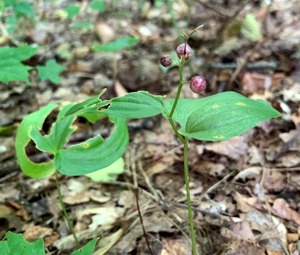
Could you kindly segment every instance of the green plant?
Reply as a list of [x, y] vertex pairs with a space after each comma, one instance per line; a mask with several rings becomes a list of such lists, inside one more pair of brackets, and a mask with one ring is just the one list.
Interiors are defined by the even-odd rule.
[[[50, 104], [25, 117], [19, 126], [16, 139], [16, 146], [17, 158], [23, 172], [34, 178], [45, 178], [55, 173], [61, 204], [64, 210], [58, 182], [57, 172], [71, 176], [88, 174], [104, 168], [108, 166], [120, 158], [125, 151], [128, 144], [129, 138], [126, 123], [126, 119], [151, 117], [160, 114], [169, 122], [174, 132], [184, 147], [184, 173], [193, 255], [197, 254], [197, 250], [189, 186], [188, 147], [190, 138], [207, 141], [223, 141], [239, 135], [263, 121], [280, 116], [279, 112], [272, 108], [270, 104], [262, 100], [251, 100], [235, 92], [226, 92], [199, 99], [190, 99], [180, 98], [182, 88], [185, 83], [183, 69], [185, 63], [192, 53], [192, 49], [188, 46], [187, 41], [193, 32], [186, 38], [186, 42], [177, 48], [179, 75], [179, 81], [176, 98], [167, 100], [162, 96], [153, 95], [145, 91], [132, 92], [120, 97], [113, 98], [109, 100], [101, 100], [102, 92], [98, 95], [80, 103], [61, 106]], [[114, 124], [114, 131], [106, 140], [99, 135], [79, 144], [66, 148], [68, 138], [76, 129], [73, 123], [77, 117], [83, 117], [93, 123], [100, 119], [107, 118]], [[52, 160], [45, 163], [35, 163], [30, 160], [25, 151], [26, 146], [32, 140], [38, 149], [52, 155]], [[49, 133], [43, 136], [40, 132], [45, 118], [55, 109], [59, 110], [58, 116]], [[191, 86], [196, 86], [195, 92], [202, 92], [205, 88], [206, 84], [202, 76], [197, 76], [191, 79]], [[65, 217], [69, 219], [65, 211]]]
[[[11, 232], [7, 232], [5, 236], [5, 240], [1, 241], [0, 240], [0, 245], [1, 255], [15, 255], [19, 254], [26, 255], [45, 255], [44, 246], [43, 240], [41, 239], [31, 243], [32, 242], [27, 242], [21, 234], [16, 234]], [[94, 248], [98, 239], [93, 239], [84, 246], [76, 251], [71, 253], [71, 255], [78, 255], [82, 254], [87, 255], [92, 255], [93, 253]]]

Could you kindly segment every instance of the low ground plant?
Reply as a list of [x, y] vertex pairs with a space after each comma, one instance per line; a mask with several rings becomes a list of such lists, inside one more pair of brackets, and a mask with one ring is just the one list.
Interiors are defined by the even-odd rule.
[[[229, 91], [196, 99], [181, 98], [182, 87], [189, 83], [190, 89], [195, 93], [202, 94], [207, 86], [204, 76], [197, 74], [189, 82], [185, 80], [183, 67], [193, 54], [191, 47], [187, 43], [189, 38], [197, 29], [185, 38], [185, 42], [179, 45], [176, 50], [178, 58], [174, 60], [169, 56], [162, 56], [160, 60], [161, 65], [168, 67], [175, 61], [178, 65], [179, 81], [175, 98], [167, 98], [161, 95], [153, 95], [146, 91], [140, 91], [129, 93], [123, 96], [104, 100], [100, 99], [105, 91], [83, 102], [64, 105], [59, 105], [51, 103], [26, 116], [19, 126], [15, 143], [17, 158], [23, 172], [33, 178], [46, 178], [52, 175], [56, 175], [58, 193], [61, 206], [75, 240], [78, 241], [62, 201], [58, 177], [58, 173], [69, 176], [76, 176], [89, 174], [107, 167], [122, 157], [129, 143], [129, 135], [126, 123], [128, 119], [134, 119], [151, 117], [157, 115], [162, 115], [169, 123], [178, 139], [183, 145], [183, 167], [182, 171], [185, 179], [186, 199], [190, 228], [190, 233], [193, 255], [198, 255], [189, 185], [188, 145], [191, 139], [206, 141], [223, 141], [239, 135], [260, 123], [269, 119], [279, 117], [280, 113], [273, 108], [268, 102], [261, 100], [253, 100], [233, 91]], [[71, 146], [67, 146], [68, 138], [76, 129], [74, 122], [78, 117], [82, 117], [93, 123], [106, 117], [114, 125], [114, 129], [110, 136], [104, 139], [100, 134], [81, 143]], [[37, 149], [48, 154], [50, 161], [42, 163], [36, 163], [30, 160], [26, 152], [26, 147], [30, 141], [33, 141]], [[56, 109], [59, 113], [48, 134], [44, 135], [41, 132], [45, 118]]]

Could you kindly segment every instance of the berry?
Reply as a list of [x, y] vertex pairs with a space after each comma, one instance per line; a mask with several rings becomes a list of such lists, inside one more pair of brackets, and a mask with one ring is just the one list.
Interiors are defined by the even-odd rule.
[[172, 64], [172, 60], [171, 56], [167, 55], [163, 56], [160, 58], [160, 64], [165, 67], [167, 67], [171, 65]]
[[190, 88], [193, 92], [198, 94], [204, 91], [206, 87], [206, 82], [203, 76], [194, 76], [190, 81]]
[[192, 49], [191, 48], [187, 43], [183, 43], [178, 46], [176, 50], [177, 56], [181, 59], [187, 60], [191, 57], [192, 53]]

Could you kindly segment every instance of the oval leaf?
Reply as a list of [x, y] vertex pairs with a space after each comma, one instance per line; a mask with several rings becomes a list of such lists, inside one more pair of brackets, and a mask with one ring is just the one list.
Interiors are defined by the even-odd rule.
[[147, 92], [142, 91], [135, 92], [129, 93], [124, 96], [115, 98], [111, 100], [111, 104], [108, 109], [103, 112], [109, 115], [126, 118], [142, 118], [154, 116], [158, 114], [162, 113], [163, 105], [163, 96], [155, 96]]
[[[178, 109], [173, 116], [174, 120], [181, 125], [180, 133], [184, 135], [198, 140], [215, 141], [222, 141], [237, 136], [253, 127], [263, 121], [280, 116], [280, 113], [273, 108], [270, 104], [262, 100], [255, 100], [249, 99], [235, 92], [226, 92], [201, 99], [180, 99], [177, 108]], [[169, 100], [166, 104], [166, 110], [170, 111], [173, 101]]]

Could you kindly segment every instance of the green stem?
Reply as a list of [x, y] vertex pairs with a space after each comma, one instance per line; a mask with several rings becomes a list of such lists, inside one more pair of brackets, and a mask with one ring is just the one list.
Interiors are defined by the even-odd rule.
[[58, 171], [55, 171], [56, 186], [57, 188], [58, 197], [61, 207], [63, 214], [67, 222], [68, 227], [74, 238], [76, 244], [79, 248], [80, 244], [79, 241], [74, 230], [73, 224], [72, 223], [67, 212], [65, 205], [63, 201], [63, 199], [61, 191], [60, 184], [58, 176]]
[[177, 129], [174, 121], [172, 118], [178, 103], [181, 93], [184, 82], [183, 79], [183, 70], [184, 62], [185, 62], [182, 58], [179, 63], [179, 82], [177, 92], [170, 114], [168, 114], [168, 120], [173, 130], [176, 135], [184, 145], [184, 170], [185, 184], [187, 201], [190, 230], [190, 234], [192, 243], [192, 253], [193, 255], [197, 255], [198, 254], [197, 250], [197, 246], [195, 232], [193, 217], [193, 213], [192, 209], [190, 193], [189, 184], [189, 179], [188, 158], [188, 137], [186, 137], [180, 134]]
[[190, 228], [190, 233], [192, 244], [192, 253], [193, 255], [197, 255], [197, 249], [195, 231], [193, 218], [193, 214], [191, 201], [189, 183], [189, 178], [188, 159], [188, 137], [184, 137], [184, 175], [185, 179], [186, 197], [187, 201], [188, 213]]
[[174, 113], [179, 99], [181, 94], [182, 88], [184, 83], [183, 78], [183, 71], [184, 61], [185, 63], [184, 59], [181, 59], [179, 63], [179, 82], [177, 91], [174, 103], [173, 104], [171, 111], [169, 115], [169, 119], [172, 119], [172, 117]]

